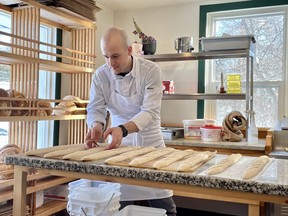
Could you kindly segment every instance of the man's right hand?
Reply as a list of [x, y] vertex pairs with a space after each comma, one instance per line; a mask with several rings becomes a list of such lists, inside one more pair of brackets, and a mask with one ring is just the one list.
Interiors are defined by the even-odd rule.
[[101, 123], [94, 123], [92, 126], [91, 130], [90, 128], [85, 138], [85, 145], [86, 149], [90, 149], [91, 148], [96, 147], [96, 144], [98, 140], [102, 137], [103, 133], [102, 128], [103, 130], [103, 127]]

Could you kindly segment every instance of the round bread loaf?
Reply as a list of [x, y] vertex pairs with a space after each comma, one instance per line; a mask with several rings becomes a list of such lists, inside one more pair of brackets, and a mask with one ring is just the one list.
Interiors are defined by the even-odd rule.
[[52, 108], [51, 103], [46, 101], [40, 100], [39, 101], [35, 101], [33, 104], [34, 109], [35, 107], [40, 108], [50, 108], [48, 109], [41, 109], [33, 110], [32, 115], [35, 116], [50, 116], [52, 113]]
[[86, 103], [82, 102], [82, 101], [79, 97], [71, 95], [66, 95], [68, 96], [63, 97], [63, 100], [69, 100], [73, 101], [73, 102], [77, 107], [82, 108], [86, 107]]
[[[13, 98], [20, 99], [25, 99], [25, 96], [20, 92], [13, 89], [11, 89], [7, 91], [8, 95]], [[18, 108], [28, 107], [28, 102], [25, 100], [13, 100], [11, 101], [12, 107], [20, 107]], [[11, 115], [12, 116], [23, 116], [27, 115], [28, 111], [29, 110], [12, 110]]]
[[[14, 177], [14, 173], [12, 171], [14, 169], [14, 165], [8, 165], [4, 163], [4, 158], [9, 155], [19, 154], [23, 153], [21, 149], [16, 145], [12, 144], [8, 144], [0, 148], [0, 179], [10, 179]], [[1, 173], [1, 171], [6, 171], [4, 172], [6, 173]], [[6, 172], [7, 171], [11, 171], [12, 172]]]
[[[0, 102], [0, 107], [7, 107], [9, 108], [7, 109], [0, 109], [0, 116], [10, 116], [11, 114], [11, 109], [9, 109], [11, 106], [12, 108], [11, 102], [12, 101], [8, 100], [1, 99]], [[9, 97], [9, 94], [4, 89], [0, 88], [0, 97]]]
[[58, 116], [69, 115], [71, 115], [75, 110], [76, 112], [77, 107], [74, 102], [62, 102], [64, 101], [60, 102], [57, 106], [56, 104], [56, 107], [54, 107], [58, 109], [54, 110], [54, 114]]

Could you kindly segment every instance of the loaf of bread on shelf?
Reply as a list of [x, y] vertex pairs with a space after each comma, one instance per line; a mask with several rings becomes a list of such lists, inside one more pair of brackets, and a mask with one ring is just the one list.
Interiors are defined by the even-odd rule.
[[[22, 153], [22, 151], [17, 145], [11, 144], [6, 144], [8, 145], [4, 145], [0, 150], [0, 179], [10, 179], [14, 177], [13, 168], [14, 170], [14, 165], [9, 165], [4, 163], [4, 158], [9, 155], [20, 154]], [[7, 171], [11, 171], [12, 172], [7, 172]]]
[[[77, 108], [85, 108], [86, 104], [82, 102], [80, 101], [82, 101], [79, 97], [71, 95], [66, 95], [68, 96], [63, 97], [62, 101], [57, 105], [56, 106], [57, 109], [54, 110], [54, 114], [58, 116], [67, 115], [73, 115], [86, 114], [86, 110], [77, 110]], [[65, 101], [66, 100], [68, 101]]]
[[[24, 108], [28, 107], [28, 101], [26, 100], [12, 100], [11, 103], [13, 108]], [[10, 98], [23, 99], [25, 99], [25, 96], [20, 92], [13, 89], [9, 89], [11, 90], [7, 90], [7, 92]], [[28, 111], [28, 109], [24, 110], [20, 110], [21, 109], [17, 110], [12, 110], [11, 115], [12, 116], [23, 116], [27, 115]]]
[[[11, 114], [11, 109], [9, 109], [13, 106], [12, 105], [10, 100], [1, 99], [0, 102], [0, 107], [2, 108], [6, 108], [7, 106], [7, 109], [0, 109], [0, 116], [10, 116]], [[9, 98], [9, 94], [4, 89], [0, 88], [0, 97], [7, 98], [5, 97]]]
[[[33, 108], [37, 108], [39, 108], [35, 110], [33, 109], [32, 113], [33, 116], [51, 116], [52, 114], [52, 107], [50, 102], [42, 100], [37, 100], [39, 101], [34, 101], [32, 104]], [[46, 108], [48, 109], [45, 109]]]

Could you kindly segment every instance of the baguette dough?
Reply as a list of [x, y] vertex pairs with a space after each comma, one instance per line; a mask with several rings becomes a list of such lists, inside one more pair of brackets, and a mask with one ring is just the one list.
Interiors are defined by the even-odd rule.
[[114, 164], [118, 162], [127, 160], [139, 155], [147, 154], [148, 153], [155, 150], [155, 147], [145, 147], [143, 148], [142, 148], [138, 150], [132, 151], [134, 152], [129, 152], [123, 153], [117, 156], [115, 156], [111, 158], [106, 159], [104, 162], [108, 164]]
[[72, 160], [77, 161], [82, 161], [82, 158], [85, 156], [93, 154], [99, 152], [103, 151], [108, 147], [106, 146], [102, 146], [98, 147], [92, 148], [86, 150], [75, 152], [68, 154], [64, 155], [63, 158], [64, 159]]
[[176, 152], [174, 152], [166, 157], [157, 161], [153, 164], [153, 168], [160, 169], [164, 167], [166, 167], [175, 162], [189, 155], [193, 154], [194, 151], [192, 150], [183, 151], [179, 150], [176, 150]]
[[264, 155], [262, 155], [251, 162], [247, 169], [243, 172], [242, 179], [246, 180], [251, 178], [257, 175], [265, 166], [269, 161], [270, 160], [268, 156]]
[[104, 152], [99, 152], [85, 156], [82, 158], [80, 159], [83, 161], [93, 161], [102, 159], [114, 156], [120, 154], [121, 154], [125, 152], [136, 150], [140, 148], [141, 147], [133, 146], [134, 147], [130, 146], [132, 147], [122, 147], [114, 149], [108, 150], [102, 151]]
[[208, 151], [204, 152], [202, 152], [194, 154], [180, 163], [177, 169], [177, 171], [189, 171], [191, 168], [200, 163], [207, 160], [211, 155], [212, 153]]
[[171, 153], [176, 150], [172, 148], [162, 148], [158, 149], [142, 156], [138, 158], [132, 160], [129, 164], [131, 166], [138, 166], [146, 163]]
[[234, 164], [239, 161], [242, 157], [242, 155], [240, 154], [231, 154], [231, 155], [222, 160], [218, 163], [214, 165], [207, 170], [207, 174], [209, 175], [213, 175], [218, 174], [222, 172], [226, 169]]
[[87, 148], [83, 145], [81, 146], [76, 147], [72, 148], [69, 148], [69, 147], [65, 149], [55, 151], [47, 153], [44, 156], [44, 158], [49, 158], [62, 156], [68, 154], [75, 152], [78, 152], [82, 150], [84, 150]]
[[45, 148], [40, 149], [30, 150], [24, 153], [27, 155], [30, 156], [40, 156], [47, 153], [51, 152], [65, 149], [70, 148], [78, 147], [82, 146], [85, 147], [85, 145], [83, 144], [75, 144], [71, 145], [63, 145], [51, 147]]

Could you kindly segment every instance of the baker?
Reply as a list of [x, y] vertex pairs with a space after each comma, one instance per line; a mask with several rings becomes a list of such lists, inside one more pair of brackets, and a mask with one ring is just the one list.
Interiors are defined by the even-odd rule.
[[[102, 53], [107, 63], [98, 68], [93, 76], [90, 94], [90, 102], [87, 108], [87, 122], [89, 130], [85, 138], [86, 148], [96, 147], [93, 145], [103, 136], [105, 140], [109, 136], [109, 144], [108, 149], [118, 148], [120, 145], [137, 146], [153, 146], [159, 148], [165, 147], [160, 127], [160, 113], [162, 93], [162, 89], [161, 72], [159, 66], [155, 63], [132, 55], [132, 49], [129, 45], [128, 38], [126, 32], [119, 28], [113, 27], [105, 32], [101, 39], [100, 45]], [[131, 203], [131, 201], [142, 200], [147, 200], [150, 207], [164, 208], [169, 216], [176, 215], [176, 207], [172, 197], [174, 191], [147, 187], [137, 186], [133, 186], [121, 184], [121, 207]], [[111, 127], [103, 132], [106, 121], [107, 109], [111, 115]]]

